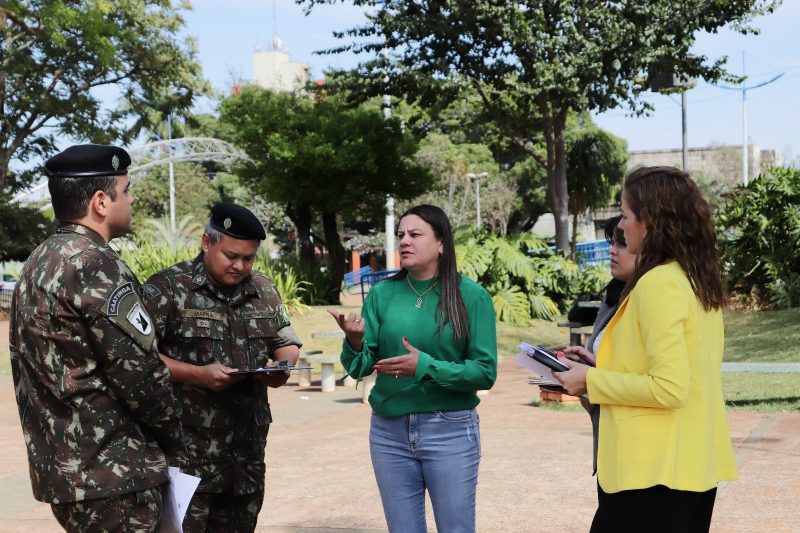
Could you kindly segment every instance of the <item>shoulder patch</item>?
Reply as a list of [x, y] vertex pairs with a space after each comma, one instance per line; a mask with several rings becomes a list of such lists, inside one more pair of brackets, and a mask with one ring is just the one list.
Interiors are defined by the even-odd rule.
[[146, 336], [152, 332], [152, 321], [147, 313], [142, 307], [139, 302], [135, 302], [126, 316], [128, 321], [137, 331]]
[[149, 296], [153, 298], [157, 298], [161, 296], [161, 292], [159, 288], [155, 285], [148, 283], [144, 283], [143, 288], [144, 292]]
[[133, 282], [128, 282], [116, 288], [111, 294], [108, 299], [107, 308], [107, 314], [110, 316], [117, 316], [119, 313], [119, 306], [124, 297], [134, 292]]

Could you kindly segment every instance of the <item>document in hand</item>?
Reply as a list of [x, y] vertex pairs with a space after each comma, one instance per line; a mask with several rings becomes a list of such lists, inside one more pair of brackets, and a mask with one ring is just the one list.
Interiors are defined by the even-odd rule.
[[182, 524], [190, 502], [201, 480], [201, 478], [182, 473], [177, 467], [168, 467], [169, 473], [169, 483], [164, 493], [164, 497], [162, 517], [160, 529], [160, 533], [183, 533]]
[[554, 371], [560, 372], [569, 370], [569, 366], [558, 359], [555, 353], [540, 345], [538, 346], [533, 346], [526, 343], [522, 343], [519, 348], [524, 353], [533, 359]]
[[561, 385], [554, 377], [552, 373], [552, 369], [535, 358], [533, 354], [537, 352], [536, 348], [526, 343], [522, 343], [519, 347], [520, 351], [516, 359], [516, 363], [523, 367], [533, 371], [541, 377], [540, 384], [551, 384], [559, 386]]

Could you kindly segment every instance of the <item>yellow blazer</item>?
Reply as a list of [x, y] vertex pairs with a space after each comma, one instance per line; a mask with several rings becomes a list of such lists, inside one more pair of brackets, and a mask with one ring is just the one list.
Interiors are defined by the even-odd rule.
[[598, 464], [598, 482], [606, 493], [664, 485], [673, 489], [702, 492], [715, 487], [720, 480], [737, 478], [721, 387], [721, 367], [724, 339], [722, 313], [718, 310], [706, 312], [692, 290], [688, 279], [677, 262], [671, 262], [657, 267], [646, 273], [623, 301], [607, 327], [597, 353], [597, 367], [587, 371], [587, 386], [590, 402], [600, 405]]

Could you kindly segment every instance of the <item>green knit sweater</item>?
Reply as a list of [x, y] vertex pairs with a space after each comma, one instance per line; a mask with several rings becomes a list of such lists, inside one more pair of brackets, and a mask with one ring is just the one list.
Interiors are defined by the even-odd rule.
[[[497, 365], [496, 317], [490, 295], [480, 286], [462, 275], [460, 289], [467, 313], [468, 338], [456, 342], [449, 322], [441, 333], [437, 333], [438, 321], [436, 313], [442, 287], [438, 284], [424, 296], [421, 309], [415, 307], [418, 296], [411, 289], [406, 279], [383, 281], [371, 289], [362, 308], [366, 331], [362, 351], [355, 351], [345, 339], [340, 361], [351, 376], [361, 378], [373, 373], [373, 366], [378, 360], [406, 354], [402, 341], [403, 336], [420, 352], [415, 376], [396, 378], [379, 373], [369, 400], [375, 413], [389, 418], [412, 413], [471, 409], [480, 403], [476, 391], [491, 388], [496, 379]], [[410, 279], [420, 295], [438, 278], [422, 281]]]

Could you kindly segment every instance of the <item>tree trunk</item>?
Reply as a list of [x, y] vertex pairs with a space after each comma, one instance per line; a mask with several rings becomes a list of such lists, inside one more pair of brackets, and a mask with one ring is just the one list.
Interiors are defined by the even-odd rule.
[[557, 109], [545, 103], [540, 106], [544, 119], [544, 127], [547, 155], [547, 199], [554, 217], [556, 248], [561, 251], [569, 250], [570, 246], [569, 225], [569, 200], [566, 169], [566, 155], [565, 136], [566, 110]]
[[309, 205], [294, 205], [290, 204], [286, 209], [287, 214], [295, 226], [297, 235], [296, 238], [296, 253], [301, 264], [306, 265], [316, 265], [316, 259], [313, 245], [310, 239], [312, 219], [312, 213]]
[[11, 155], [9, 151], [4, 149], [0, 149], [0, 194], [4, 190], [6, 185], [7, 185], [7, 181], [10, 163], [10, 157]]
[[578, 218], [578, 212], [576, 208], [573, 217], [573, 228], [571, 241], [570, 252], [570, 258], [575, 261], [577, 261], [577, 240]]
[[339, 232], [336, 213], [328, 212], [322, 214], [323, 227], [329, 254], [328, 268], [330, 273], [328, 290], [326, 290], [325, 298], [328, 303], [339, 305], [339, 295], [346, 268], [346, 259], [345, 250], [342, 244]]

